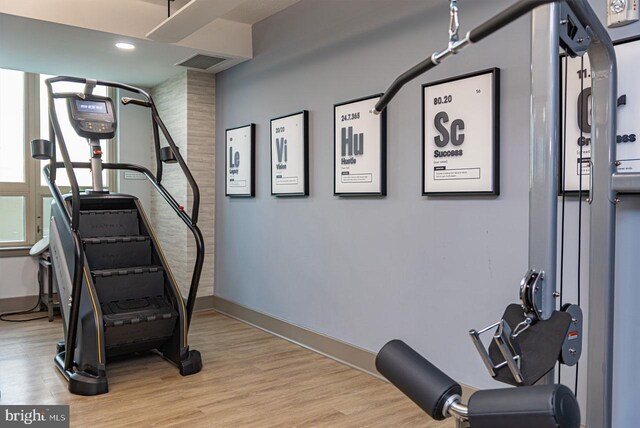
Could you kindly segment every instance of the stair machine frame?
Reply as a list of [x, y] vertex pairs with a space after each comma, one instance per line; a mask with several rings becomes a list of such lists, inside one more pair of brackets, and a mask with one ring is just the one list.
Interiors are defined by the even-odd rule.
[[[536, 291], [528, 297], [537, 302], [536, 314], [540, 320], [548, 320], [556, 310], [558, 294], [556, 289], [558, 189], [558, 157], [560, 152], [559, 105], [559, 44], [572, 56], [589, 54], [591, 65], [593, 108], [591, 113], [592, 125], [591, 185], [588, 202], [590, 210], [589, 281], [589, 310], [586, 426], [593, 428], [608, 428], [612, 427], [613, 336], [615, 237], [615, 212], [619, 193], [640, 193], [640, 173], [616, 173], [617, 66], [614, 48], [608, 32], [586, 0], [521, 0], [458, 39], [457, 0], [450, 0], [451, 20], [448, 48], [433, 55], [398, 77], [383, 95], [371, 113], [378, 114], [386, 107], [403, 85], [433, 68], [446, 58], [498, 31], [515, 20], [532, 11], [531, 58], [530, 184], [529, 201], [529, 274], [536, 274], [537, 286], [525, 291]], [[442, 419], [453, 415], [458, 427], [486, 428], [518, 427], [578, 427], [581, 419], [576, 402], [562, 385], [550, 385], [554, 382], [553, 369], [543, 379], [544, 386], [526, 386], [514, 389], [479, 391], [470, 397], [469, 408], [460, 402], [460, 386], [402, 342], [390, 341], [378, 354], [376, 365], [379, 371], [434, 419]], [[559, 396], [570, 411], [549, 408]], [[548, 416], [544, 421], [533, 417], [540, 414]]]
[[[61, 251], [52, 251], [53, 264], [58, 278], [71, 286], [69, 302], [61, 302], [63, 318], [65, 322], [65, 342], [58, 345], [54, 363], [69, 382], [69, 390], [73, 393], [83, 395], [94, 395], [108, 392], [105, 364], [106, 360], [102, 312], [96, 303], [95, 290], [88, 271], [80, 228], [81, 204], [85, 201], [123, 198], [134, 203], [143, 225], [148, 229], [152, 251], [159, 253], [163, 270], [170, 275], [164, 279], [174, 287], [170, 296], [178, 317], [172, 336], [162, 347], [161, 355], [178, 366], [182, 376], [199, 372], [202, 366], [200, 352], [188, 349], [187, 334], [191, 320], [203, 265], [205, 252], [203, 236], [197, 225], [200, 201], [199, 188], [161, 118], [151, 96], [141, 89], [124, 84], [106, 81], [60, 76], [45, 80], [49, 96], [49, 140], [34, 140], [31, 148], [40, 147], [39, 159], [49, 159], [49, 164], [42, 168], [55, 204], [61, 207], [52, 219], [52, 249], [58, 243]], [[63, 134], [61, 130], [55, 104], [56, 99], [83, 99], [91, 94], [96, 85], [129, 91], [141, 95], [144, 99], [122, 97], [122, 104], [133, 104], [150, 109], [155, 148], [156, 168], [155, 176], [145, 167], [124, 163], [102, 163], [100, 156], [93, 156], [94, 149], [99, 149], [99, 140], [89, 140], [92, 153], [91, 162], [71, 162]], [[140, 204], [136, 198], [126, 195], [111, 195], [102, 189], [102, 169], [134, 171], [143, 174], [194, 235], [196, 247], [196, 255], [188, 297], [185, 303]], [[163, 162], [178, 163], [193, 193], [193, 204], [190, 216], [161, 183], [163, 174]], [[95, 340], [90, 344], [78, 337], [79, 324], [83, 322], [81, 308], [91, 304], [95, 323], [95, 330], [88, 333], [98, 334], [97, 347]], [[93, 189], [81, 194], [75, 172], [75, 168], [92, 170]], [[52, 85], [57, 82], [71, 82], [85, 84], [84, 93], [55, 92]], [[65, 168], [70, 184], [72, 194], [63, 196], [56, 183], [57, 169]], [[65, 229], [72, 236], [72, 246], [61, 244], [56, 227]], [[84, 352], [93, 363], [88, 369], [79, 365], [77, 358]], [[160, 130], [169, 145], [161, 148], [159, 134]], [[62, 163], [56, 160], [58, 149], [62, 157]]]

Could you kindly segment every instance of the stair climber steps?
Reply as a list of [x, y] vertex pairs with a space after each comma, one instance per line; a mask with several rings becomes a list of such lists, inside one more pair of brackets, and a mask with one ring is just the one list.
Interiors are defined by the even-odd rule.
[[136, 299], [132, 299], [110, 302], [101, 304], [105, 329], [105, 347], [110, 354], [117, 354], [152, 349], [159, 346], [172, 335], [178, 315], [166, 297], [159, 296]]
[[132, 236], [139, 235], [139, 230], [138, 215], [136, 209], [121, 209], [119, 210], [82, 210], [80, 213], [80, 219], [79, 228], [81, 235], [85, 238], [123, 236]]
[[164, 272], [161, 266], [146, 266], [123, 268], [95, 270], [91, 271], [96, 289], [100, 303], [107, 303], [131, 299], [139, 299], [147, 297], [156, 297], [164, 295]]
[[96, 270], [133, 267], [138, 266], [147, 266], [152, 264], [152, 251], [150, 238], [147, 236], [123, 236], [119, 237], [104, 237], [84, 238], [83, 240], [85, 251], [91, 270]]

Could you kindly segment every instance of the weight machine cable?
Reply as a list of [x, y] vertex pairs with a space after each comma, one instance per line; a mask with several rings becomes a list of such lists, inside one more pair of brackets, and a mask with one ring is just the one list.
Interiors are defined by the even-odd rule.
[[[566, 193], [565, 189], [566, 185], [566, 155], [567, 145], [566, 141], [567, 133], [567, 95], [568, 91], [567, 87], [568, 81], [568, 55], [565, 51], [564, 62], [564, 89], [563, 118], [563, 125], [562, 130], [563, 134], [562, 143], [562, 166], [561, 209], [561, 231], [560, 266], [560, 297], [560, 310], [563, 306], [564, 276], [564, 261], [565, 239], [565, 209]], [[558, 383], [561, 383], [561, 370], [562, 364], [558, 363]]]
[[[582, 236], [582, 220], [583, 172], [583, 157], [584, 135], [583, 127], [580, 125], [580, 142], [581, 144], [579, 148], [579, 179], [578, 202], [578, 243], [577, 266], [577, 305], [580, 306], [581, 300], [581, 258]], [[584, 88], [584, 80], [586, 72], [584, 68], [584, 55], [581, 59], [580, 80], [581, 94], [583, 94]], [[582, 96], [579, 115], [580, 124], [583, 124], [584, 104], [588, 104], [588, 99]], [[577, 398], [578, 393], [579, 361], [576, 364], [575, 377], [574, 392]], [[588, 173], [592, 174], [591, 169]]]

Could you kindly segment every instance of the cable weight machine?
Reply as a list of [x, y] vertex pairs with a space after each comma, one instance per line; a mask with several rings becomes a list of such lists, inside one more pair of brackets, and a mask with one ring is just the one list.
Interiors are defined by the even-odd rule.
[[[588, 202], [590, 211], [589, 278], [589, 329], [586, 424], [590, 428], [610, 428], [612, 422], [613, 324], [615, 223], [617, 192], [640, 192], [640, 174], [616, 173], [616, 137], [617, 67], [613, 45], [607, 31], [586, 0], [521, 0], [467, 33], [464, 38], [459, 38], [459, 12], [457, 0], [450, 0], [449, 42], [447, 48], [434, 54], [399, 76], [382, 96], [370, 113], [379, 115], [405, 84], [440, 64], [443, 60], [480, 41], [532, 11], [531, 62], [530, 181], [529, 204], [529, 268], [520, 285], [520, 302], [508, 306], [499, 322], [480, 330], [471, 330], [469, 335], [493, 379], [520, 387], [479, 391], [471, 396], [467, 406], [460, 401], [462, 387], [401, 341], [394, 340], [386, 344], [376, 356], [377, 370], [437, 421], [453, 416], [459, 428], [503, 428], [517, 426], [521, 428], [578, 428], [582, 419], [574, 393], [566, 386], [554, 384], [554, 368], [557, 362], [569, 365], [577, 365], [582, 349], [582, 312], [579, 305], [568, 304], [558, 308], [557, 272], [558, 216], [558, 158], [560, 151], [559, 114], [559, 75], [560, 47], [571, 57], [590, 55], [592, 82], [592, 149], [590, 185]], [[493, 331], [493, 337], [488, 350], [480, 340], [480, 334]]]

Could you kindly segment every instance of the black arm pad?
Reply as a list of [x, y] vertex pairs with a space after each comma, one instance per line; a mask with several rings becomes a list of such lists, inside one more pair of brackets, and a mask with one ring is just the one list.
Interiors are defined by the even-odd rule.
[[470, 397], [468, 405], [470, 427], [477, 428], [579, 428], [581, 419], [579, 405], [572, 391], [564, 385], [544, 385], [535, 386], [478, 391]]
[[453, 395], [462, 395], [461, 386], [403, 342], [399, 340], [391, 340], [379, 352], [376, 358], [376, 367], [379, 372], [406, 395], [435, 420], [444, 420], [443, 408], [447, 399]]

